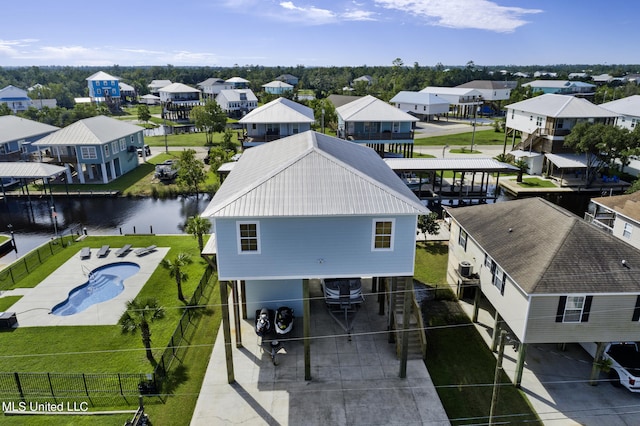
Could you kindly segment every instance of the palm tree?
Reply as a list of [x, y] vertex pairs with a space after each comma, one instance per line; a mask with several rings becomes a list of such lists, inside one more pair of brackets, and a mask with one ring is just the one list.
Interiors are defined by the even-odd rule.
[[150, 322], [163, 318], [165, 313], [164, 308], [160, 306], [158, 300], [153, 298], [149, 298], [143, 301], [135, 299], [128, 302], [126, 311], [119, 320], [123, 333], [134, 332], [140, 328], [143, 344], [146, 350], [147, 359], [152, 362], [155, 362], [151, 348], [151, 341]]
[[176, 256], [172, 261], [168, 259], [163, 259], [161, 263], [162, 266], [169, 271], [169, 276], [175, 278], [178, 291], [178, 299], [186, 303], [182, 290], [181, 284], [188, 279], [188, 275], [181, 269], [188, 264], [192, 263], [191, 257], [188, 253], [180, 252]]
[[203, 238], [203, 234], [209, 234], [212, 224], [208, 219], [198, 216], [188, 218], [186, 226], [186, 231], [194, 236], [198, 241], [200, 252], [202, 252], [204, 247]]

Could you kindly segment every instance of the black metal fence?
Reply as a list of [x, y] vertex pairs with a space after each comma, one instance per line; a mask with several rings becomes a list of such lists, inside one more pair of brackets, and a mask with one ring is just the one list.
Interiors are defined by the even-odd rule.
[[208, 266], [200, 280], [188, 304], [189, 308], [185, 309], [173, 334], [154, 371], [154, 376], [158, 378], [158, 382], [162, 382], [171, 368], [172, 363], [176, 360], [181, 360], [186, 352], [188, 340], [196, 328], [196, 323], [194, 319], [200, 316], [197, 306], [202, 305], [206, 289], [207, 289], [214, 271], [212, 267]]
[[0, 271], [0, 290], [5, 290], [10, 288], [19, 280], [30, 273], [43, 263], [47, 259], [75, 242], [76, 236], [72, 235], [59, 236], [57, 239], [53, 239], [28, 253], [8, 267]]

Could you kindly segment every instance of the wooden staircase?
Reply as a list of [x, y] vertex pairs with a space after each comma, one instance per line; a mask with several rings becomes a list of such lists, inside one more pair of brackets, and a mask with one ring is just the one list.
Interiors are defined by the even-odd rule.
[[[424, 329], [424, 321], [420, 309], [412, 291], [409, 317], [408, 346], [408, 359], [424, 359], [426, 356], [426, 337]], [[401, 358], [402, 348], [402, 338], [404, 326], [404, 299], [407, 281], [413, 278], [397, 278], [395, 286], [395, 293], [391, 288], [391, 308], [393, 325], [391, 324], [396, 345], [396, 352], [398, 357]], [[393, 284], [389, 283], [390, 287]]]

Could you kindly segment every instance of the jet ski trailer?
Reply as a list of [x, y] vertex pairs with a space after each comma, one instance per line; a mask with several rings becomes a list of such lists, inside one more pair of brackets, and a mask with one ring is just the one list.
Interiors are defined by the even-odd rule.
[[326, 303], [330, 314], [343, 328], [349, 335], [349, 340], [356, 314], [360, 306], [365, 301], [362, 292], [361, 278], [338, 278], [336, 279], [326, 279], [322, 280], [323, 290]]

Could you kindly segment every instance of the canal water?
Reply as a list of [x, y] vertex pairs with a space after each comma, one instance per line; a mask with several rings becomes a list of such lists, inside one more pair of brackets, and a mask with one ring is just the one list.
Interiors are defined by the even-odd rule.
[[[9, 234], [13, 230], [18, 253], [12, 252], [0, 258], [0, 265], [7, 264], [54, 237], [56, 233], [65, 235], [83, 233], [85, 228], [89, 235], [146, 234], [150, 233], [163, 234], [181, 234], [189, 217], [195, 216], [201, 213], [209, 202], [211, 198], [201, 195], [198, 199], [191, 197], [175, 199], [72, 197], [56, 197], [52, 200], [48, 197], [33, 197], [29, 200], [22, 198], [10, 198], [0, 201], [0, 234]], [[55, 217], [52, 217], [52, 202], [55, 203]]]

